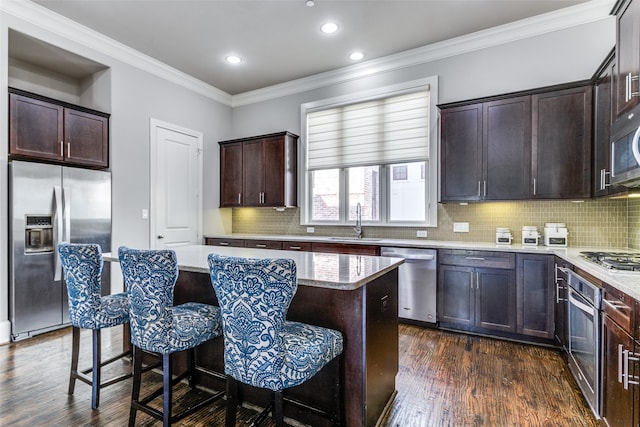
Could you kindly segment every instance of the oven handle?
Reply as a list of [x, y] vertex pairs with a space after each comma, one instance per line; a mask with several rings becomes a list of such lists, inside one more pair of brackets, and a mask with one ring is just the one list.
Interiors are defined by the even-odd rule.
[[569, 289], [569, 303], [573, 305], [582, 311], [595, 317], [597, 313], [595, 308], [590, 306], [587, 304], [573, 297], [573, 293], [574, 293], [572, 289]]
[[640, 137], [640, 127], [638, 127], [634, 134], [632, 142], [632, 151], [635, 159], [638, 164], [639, 166], [640, 164], [640, 151], [638, 145], [638, 141]]

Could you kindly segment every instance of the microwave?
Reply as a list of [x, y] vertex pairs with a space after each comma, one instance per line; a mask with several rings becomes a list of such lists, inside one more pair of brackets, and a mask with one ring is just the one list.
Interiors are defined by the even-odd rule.
[[[621, 127], [620, 131], [615, 133], [611, 143], [611, 179], [610, 181], [612, 185], [622, 185], [628, 187], [640, 187], [640, 124], [637, 119], [626, 123]], [[630, 114], [628, 119], [632, 118], [634, 114]]]

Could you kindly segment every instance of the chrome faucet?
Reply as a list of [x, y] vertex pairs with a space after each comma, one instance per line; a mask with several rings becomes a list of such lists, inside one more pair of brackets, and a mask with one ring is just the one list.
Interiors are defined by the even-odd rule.
[[352, 229], [356, 232], [358, 240], [362, 238], [362, 208], [360, 203], [358, 201], [356, 208], [356, 226]]

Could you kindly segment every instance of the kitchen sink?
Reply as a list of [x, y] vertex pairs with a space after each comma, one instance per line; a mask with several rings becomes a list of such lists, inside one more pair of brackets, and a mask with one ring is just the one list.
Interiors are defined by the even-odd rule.
[[382, 239], [374, 238], [368, 238], [348, 237], [332, 237], [328, 238], [331, 240], [348, 241], [366, 241], [373, 242], [381, 240]]

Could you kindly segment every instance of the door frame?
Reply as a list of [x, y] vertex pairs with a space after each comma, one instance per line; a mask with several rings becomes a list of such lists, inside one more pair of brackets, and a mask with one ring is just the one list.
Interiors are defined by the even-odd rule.
[[197, 193], [197, 240], [201, 243], [202, 239], [203, 223], [203, 133], [150, 117], [150, 193], [149, 226], [149, 248], [155, 248], [156, 223], [157, 195], [158, 190], [155, 177], [158, 171], [157, 158], [157, 148], [158, 128], [162, 128], [174, 132], [182, 133], [196, 138], [198, 142], [197, 153], [198, 182]]

